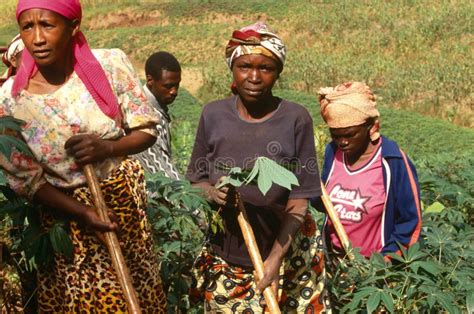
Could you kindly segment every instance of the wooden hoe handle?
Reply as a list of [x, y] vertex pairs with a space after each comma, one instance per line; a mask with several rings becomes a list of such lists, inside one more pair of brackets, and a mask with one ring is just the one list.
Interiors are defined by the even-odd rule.
[[[117, 236], [115, 232], [104, 232], [107, 247], [111, 257], [113, 265], [115, 270], [126, 301], [127, 303], [129, 312], [133, 314], [139, 314], [141, 311], [136, 293], [132, 284], [132, 281], [122, 253]], [[83, 167], [86, 178], [93, 200], [96, 209], [101, 219], [106, 222], [110, 222], [110, 219], [108, 215], [108, 210], [104, 200], [98, 180], [92, 165], [88, 164]]]
[[[237, 217], [244, 239], [247, 248], [253, 265], [256, 272], [257, 278], [264, 278], [264, 267], [263, 262], [255, 238], [251, 225], [249, 224], [245, 208], [239, 194], [237, 195], [239, 212]], [[267, 305], [269, 309], [271, 314], [277, 314], [281, 313], [279, 307], [277, 299], [273, 291], [270, 286], [267, 286], [263, 292], [265, 299]]]
[[326, 208], [327, 213], [335, 229], [337, 235], [349, 259], [352, 260], [353, 256], [349, 249], [349, 241], [348, 237], [332, 203], [325, 187], [325, 186], [321, 180], [322, 199], [323, 203]]

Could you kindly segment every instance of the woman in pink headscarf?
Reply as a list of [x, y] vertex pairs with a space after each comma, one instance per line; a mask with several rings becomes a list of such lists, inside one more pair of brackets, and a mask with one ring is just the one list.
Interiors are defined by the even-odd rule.
[[[263, 313], [266, 309], [261, 291], [270, 285], [278, 297], [281, 310], [285, 313], [318, 313], [323, 311], [324, 267], [321, 238], [315, 222], [307, 210], [309, 196], [320, 195], [319, 175], [315, 154], [312, 119], [306, 109], [299, 105], [272, 95], [272, 89], [283, 68], [286, 52], [282, 40], [263, 23], [257, 23], [234, 32], [226, 48], [227, 63], [232, 72], [234, 96], [207, 104], [203, 109], [187, 174], [188, 179], [203, 191], [208, 200], [219, 212], [224, 224], [224, 230], [213, 234], [196, 261], [197, 282], [192, 292], [203, 298], [206, 311], [218, 313]], [[279, 163], [295, 162], [302, 167], [295, 171], [299, 184], [290, 190], [274, 185], [264, 196], [256, 186], [243, 186], [238, 188], [264, 262], [265, 271], [264, 277], [257, 280], [253, 275], [253, 266], [237, 221], [235, 205], [230, 187], [219, 187], [220, 178], [227, 174], [218, 167], [221, 162], [230, 167], [250, 168], [258, 156], [265, 156]]]
[[[106, 248], [100, 240], [103, 231], [119, 231], [124, 255], [143, 311], [151, 313], [164, 313], [166, 304], [159, 275], [159, 270], [145, 213], [146, 205], [143, 170], [137, 161], [126, 156], [143, 151], [156, 141], [155, 124], [159, 121], [148, 102], [130, 62], [122, 51], [116, 49], [91, 51], [80, 29], [82, 13], [79, 0], [19, 0], [16, 13], [21, 38], [26, 48], [23, 52], [21, 65], [15, 77], [7, 80], [0, 94], [0, 113], [26, 121], [20, 134], [31, 151], [32, 157], [14, 149], [9, 156], [0, 156], [0, 163], [6, 171], [8, 182], [15, 192], [42, 206], [41, 214], [43, 227], [47, 229], [58, 220], [65, 221], [73, 246], [72, 256], [56, 255], [52, 264], [41, 265], [38, 274], [38, 301], [40, 312], [72, 313], [81, 312], [125, 312], [127, 308]], [[94, 162], [113, 223], [104, 223], [96, 214], [81, 166]]]

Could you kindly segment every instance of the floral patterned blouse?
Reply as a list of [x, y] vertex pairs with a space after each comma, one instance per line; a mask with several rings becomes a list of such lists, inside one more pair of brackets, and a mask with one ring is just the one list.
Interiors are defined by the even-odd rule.
[[[86, 181], [80, 168], [71, 156], [67, 155], [64, 144], [71, 136], [84, 133], [95, 134], [104, 139], [117, 139], [124, 135], [126, 129], [137, 129], [156, 136], [156, 125], [160, 119], [149, 103], [142, 89], [139, 79], [125, 53], [118, 49], [100, 49], [92, 51], [103, 67], [115, 94], [117, 95], [122, 115], [121, 121], [115, 121], [103, 113], [75, 72], [71, 76], [66, 83], [54, 92], [45, 94], [32, 94], [25, 90], [21, 91], [20, 95], [13, 100], [10, 93], [13, 82], [11, 77], [0, 89], [0, 116], [10, 115], [26, 122], [22, 129], [21, 135], [33, 154], [34, 159], [14, 149], [8, 159], [0, 153], [0, 166], [5, 170], [8, 182], [12, 189], [19, 194], [31, 198], [42, 185], [47, 182], [58, 188], [69, 189], [84, 185]], [[106, 177], [115, 166], [125, 157], [111, 158], [94, 165], [98, 176], [102, 178]]]

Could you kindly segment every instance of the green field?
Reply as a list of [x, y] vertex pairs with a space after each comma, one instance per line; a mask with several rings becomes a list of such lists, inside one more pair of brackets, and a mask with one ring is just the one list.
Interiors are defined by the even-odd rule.
[[[348, 80], [364, 80], [376, 91], [381, 105], [407, 109], [469, 127], [474, 126], [472, 81], [474, 60], [472, 50], [472, 24], [474, 8], [469, 1], [383, 1], [231, 1], [227, 0], [211, 1], [160, 1], [91, 0], [82, 2], [85, 10], [83, 28], [93, 47], [119, 47], [126, 51], [139, 68], [149, 54], [157, 50], [166, 50], [174, 53], [196, 80], [192, 80], [192, 90], [198, 89], [196, 96], [203, 101], [219, 97], [228, 92], [227, 85], [229, 77], [223, 58], [223, 48], [232, 30], [258, 20], [265, 20], [282, 35], [288, 47], [288, 62], [279, 84], [281, 88], [301, 91], [310, 94], [315, 94], [319, 87], [332, 85]], [[4, 13], [0, 20], [0, 44], [6, 43], [17, 32], [14, 20], [14, 0], [4, 0], [0, 6], [0, 10]]]
[[[429, 233], [444, 224], [451, 235], [439, 232], [451, 242], [438, 243], [442, 249], [455, 251], [453, 241], [466, 239], [458, 256], [462, 263], [474, 264], [472, 253], [465, 253], [464, 248], [474, 244], [473, 230], [466, 227], [474, 223], [474, 130], [473, 71], [474, 67], [473, 36], [474, 7], [471, 1], [454, 0], [450, 1], [339, 1], [289, 0], [285, 1], [179, 0], [174, 1], [84, 0], [83, 5], [85, 13], [82, 28], [93, 48], [121, 48], [127, 53], [143, 78], [143, 64], [150, 53], [160, 50], [166, 50], [176, 55], [183, 67], [183, 81], [178, 98], [172, 106], [174, 159], [180, 171], [184, 173], [192, 148], [194, 136], [202, 105], [211, 100], [227, 97], [230, 93], [231, 74], [225, 63], [224, 49], [232, 30], [263, 19], [283, 37], [288, 49], [287, 62], [274, 94], [306, 106], [312, 115], [317, 137], [324, 142], [319, 144], [319, 157], [329, 138], [320, 116], [316, 97], [319, 87], [332, 86], [351, 79], [364, 81], [375, 90], [381, 113], [382, 133], [398, 142], [417, 166], [425, 209], [438, 202], [448, 209], [463, 213], [463, 227], [458, 229], [460, 218], [446, 214], [445, 221], [434, 218], [424, 230]], [[15, 0], [4, 0], [0, 5], [0, 46], [5, 45], [18, 32], [14, 17]], [[454, 301], [460, 309], [466, 309], [466, 296], [474, 295], [471, 281], [470, 289], [449, 283], [443, 291], [456, 297], [456, 288], [463, 295]], [[447, 269], [446, 273], [458, 271], [457, 262], [442, 260], [440, 251], [439, 261], [456, 267]]]
[[[469, 1], [408, 1], [398, 2], [376, 1], [258, 1], [157, 1], [90, 0], [82, 1], [85, 15], [82, 27], [92, 47], [117, 47], [123, 49], [130, 57], [143, 78], [143, 63], [153, 51], [164, 50], [174, 53], [183, 65], [182, 94], [173, 107], [175, 118], [175, 146], [187, 146], [184, 152], [189, 153], [194, 130], [203, 103], [229, 95], [231, 76], [224, 59], [224, 47], [233, 29], [261, 20], [267, 21], [283, 38], [288, 48], [287, 64], [277, 85], [276, 93], [305, 105], [313, 115], [316, 127], [321, 124], [315, 95], [320, 87], [333, 86], [346, 80], [364, 80], [374, 89], [382, 114], [382, 132], [399, 142], [415, 161], [449, 161], [449, 156], [465, 157], [468, 161], [462, 173], [472, 178], [474, 141], [474, 107], [472, 85], [474, 64], [472, 24], [474, 8]], [[0, 44], [6, 44], [17, 32], [14, 15], [14, 0], [8, 0], [0, 4], [0, 10], [7, 13], [0, 18]], [[184, 171], [184, 155], [177, 159]], [[472, 183], [466, 183], [469, 193], [473, 193]]]

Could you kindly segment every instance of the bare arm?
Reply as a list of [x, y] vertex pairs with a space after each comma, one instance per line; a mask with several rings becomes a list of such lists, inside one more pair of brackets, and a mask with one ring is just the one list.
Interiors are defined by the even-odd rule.
[[40, 187], [34, 196], [34, 201], [52, 208], [61, 212], [62, 213], [95, 231], [115, 231], [119, 228], [116, 222], [108, 223], [102, 221], [96, 213], [94, 208], [87, 206], [64, 193], [48, 183], [46, 183]]
[[299, 229], [304, 220], [308, 207], [308, 199], [289, 199], [281, 220], [282, 224], [280, 230], [274, 243], [271, 251], [264, 263], [264, 278], [259, 279], [257, 286], [257, 291], [262, 292], [270, 283], [277, 296], [278, 279], [279, 275], [279, 269], [285, 255], [288, 251], [296, 233]]
[[111, 157], [115, 157], [131, 155], [141, 152], [145, 150], [156, 142], [156, 137], [139, 130], [133, 130], [126, 135], [116, 140], [104, 140], [93, 134], [84, 134], [72, 136], [65, 144], [65, 147], [69, 154], [74, 157], [77, 163], [82, 165], [104, 160]]

